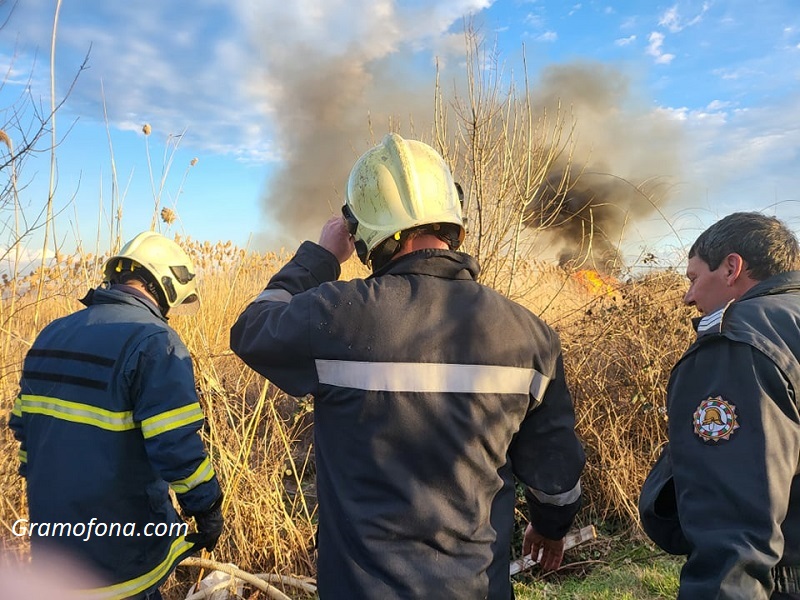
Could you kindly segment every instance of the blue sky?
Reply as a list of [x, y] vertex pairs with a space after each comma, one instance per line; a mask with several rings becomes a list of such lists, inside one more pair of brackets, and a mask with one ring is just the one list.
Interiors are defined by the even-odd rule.
[[[54, 69], [57, 100], [65, 100], [56, 117], [58, 238], [69, 246], [77, 235], [87, 247], [106, 236], [112, 195], [112, 157], [126, 238], [149, 226], [158, 189], [162, 206], [174, 207], [181, 219], [168, 230], [203, 240], [226, 240], [260, 249], [295, 245], [300, 239], [315, 239], [325, 218], [341, 203], [346, 167], [386, 129], [385, 115], [399, 115], [407, 129], [433, 111], [431, 91], [438, 59], [444, 80], [464, 77], [463, 19], [469, 16], [498, 51], [505, 73], [520, 73], [523, 47], [532, 84], [556, 94], [569, 65], [584, 65], [608, 82], [624, 82], [624, 92], [615, 90], [617, 130], [606, 126], [610, 118], [583, 111], [577, 127], [587, 145], [608, 151], [609, 163], [623, 177], [631, 163], [648, 156], [674, 184], [659, 214], [644, 215], [628, 233], [633, 250], [653, 243], [676, 247], [691, 241], [706, 225], [734, 210], [766, 210], [800, 230], [800, 16], [796, 0], [722, 0], [669, 2], [518, 0], [197, 0], [190, 2], [63, 0], [59, 16]], [[8, 2], [0, 7], [0, 65], [7, 65], [0, 95], [0, 115], [16, 147], [23, 142], [14, 111], [24, 128], [31, 118], [30, 100], [47, 112], [50, 102], [50, 45], [56, 0], [18, 0], [12, 12]], [[20, 199], [31, 220], [47, 199], [50, 156], [45, 152], [20, 165]], [[150, 137], [141, 132], [145, 122], [153, 127]]]

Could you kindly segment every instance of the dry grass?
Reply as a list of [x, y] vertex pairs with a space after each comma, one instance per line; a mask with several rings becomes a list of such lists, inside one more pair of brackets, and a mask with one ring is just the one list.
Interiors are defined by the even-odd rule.
[[614, 521], [628, 527], [638, 524], [637, 502], [639, 489], [666, 436], [665, 404], [666, 387], [671, 369], [688, 345], [692, 335], [690, 323], [691, 310], [680, 302], [685, 290], [684, 278], [672, 270], [647, 276], [619, 288], [619, 300], [598, 303], [586, 309], [581, 318], [573, 320], [561, 330], [567, 376], [576, 406], [578, 432], [587, 451], [587, 467], [584, 475], [585, 503], [584, 518], [603, 521]]
[[[230, 325], [289, 256], [247, 252], [228, 242], [214, 244], [179, 239], [199, 266], [202, 309], [194, 316], [176, 316], [170, 320], [192, 353], [201, 402], [208, 417], [204, 435], [225, 490], [227, 527], [213, 557], [253, 572], [314, 577], [313, 539], [316, 514], [312, 441], [313, 414], [310, 399], [289, 398], [244, 366], [228, 347]], [[674, 271], [653, 275], [599, 293], [581, 278], [555, 267], [527, 263], [516, 275], [526, 277], [524, 303], [559, 329], [578, 415], [578, 429], [589, 458], [584, 482], [587, 498], [582, 520], [614, 520], [631, 527], [636, 525], [636, 500], [643, 477], [665, 435], [663, 412], [666, 382], [670, 368], [685, 347], [689, 335], [687, 310], [679, 304], [684, 282]], [[5, 284], [0, 339], [4, 349], [0, 375], [0, 414], [5, 424], [16, 394], [22, 358], [37, 332], [33, 314], [40, 316], [40, 326], [80, 308], [77, 298], [98, 278], [98, 267], [105, 257], [64, 257], [44, 270]], [[10, 534], [11, 523], [25, 514], [24, 486], [17, 474], [17, 445], [5, 426], [0, 434], [0, 481], [4, 489], [0, 518], [4, 531], [0, 541], [4, 549], [24, 556], [27, 542]], [[168, 597], [180, 598], [198, 571], [180, 568], [165, 587]], [[366, 270], [354, 258], [344, 266], [343, 278], [365, 276]], [[34, 298], [40, 280], [47, 294], [37, 305]], [[14, 286], [18, 290], [12, 313], [9, 294]], [[292, 598], [302, 597], [302, 592], [286, 589]]]

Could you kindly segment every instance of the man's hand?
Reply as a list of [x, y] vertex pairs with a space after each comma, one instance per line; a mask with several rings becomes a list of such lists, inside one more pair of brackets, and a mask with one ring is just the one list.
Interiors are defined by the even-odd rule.
[[218, 540], [222, 533], [224, 521], [221, 508], [222, 502], [222, 496], [208, 509], [199, 513], [193, 514], [197, 531], [186, 536], [187, 541], [193, 543], [199, 548], [204, 548], [210, 552], [214, 549]]
[[565, 539], [553, 540], [544, 537], [536, 531], [532, 524], [529, 523], [524, 534], [523, 545], [523, 556], [530, 553], [532, 560], [536, 561], [541, 548], [542, 554], [539, 564], [544, 571], [553, 571], [560, 567], [564, 553]]
[[343, 217], [339, 215], [330, 218], [323, 227], [320, 236], [318, 244], [333, 254], [341, 264], [348, 260], [354, 251], [354, 242], [353, 238], [349, 233]]

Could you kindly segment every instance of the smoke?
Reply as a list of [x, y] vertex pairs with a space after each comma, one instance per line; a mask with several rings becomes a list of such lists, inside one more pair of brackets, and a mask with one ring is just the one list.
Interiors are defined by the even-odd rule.
[[341, 209], [347, 176], [356, 159], [391, 129], [411, 137], [429, 132], [432, 126], [435, 73], [433, 58], [438, 40], [447, 39], [447, 29], [466, 14], [485, 8], [492, 0], [440, 0], [416, 6], [399, 6], [392, 0], [329, 0], [325, 2], [302, 1], [247, 6], [254, 41], [263, 67], [263, 88], [267, 90], [271, 121], [275, 124], [274, 134], [282, 156], [281, 165], [268, 182], [262, 205], [267, 220], [263, 243], [293, 245], [301, 238], [315, 239], [324, 221]]
[[[267, 183], [262, 205], [266, 220], [260, 245], [293, 247], [300, 239], [315, 239], [323, 223], [340, 208], [349, 171], [357, 158], [391, 129], [412, 137], [423, 137], [431, 131], [434, 103], [435, 72], [433, 58], [465, 60], [466, 50], [462, 35], [447, 32], [465, 16], [491, 4], [491, 0], [437, 0], [408, 8], [390, 0], [306, 0], [302, 2], [253, 3], [246, 8], [252, 36], [264, 72], [260, 85], [282, 161]], [[654, 203], [666, 199], [667, 178], [677, 175], [680, 140], [678, 125], [635, 94], [624, 72], [606, 65], [578, 63], [545, 67], [532, 95], [535, 106], [553, 115], [559, 108], [575, 121], [575, 137], [569, 160], [558, 164], [529, 206], [528, 225], [545, 227], [559, 248], [559, 262], [592, 260], [599, 271], [617, 259], [617, 248], [629, 224], [654, 212]], [[460, 64], [460, 73], [444, 73], [441, 79], [463, 90], [465, 70]]]
[[620, 244], [636, 223], [655, 214], [668, 201], [671, 187], [681, 171], [681, 147], [684, 141], [679, 124], [666, 113], [650, 106], [633, 91], [630, 78], [623, 72], [610, 66], [594, 63], [576, 63], [545, 68], [534, 96], [535, 105], [551, 114], [560, 107], [575, 119], [574, 145], [569, 160], [563, 158], [551, 171], [528, 210], [527, 220], [529, 227], [544, 228], [550, 240], [558, 245], [557, 258], [560, 264], [585, 264], [599, 271], [613, 271], [621, 266]]
[[[393, 119], [395, 128], [408, 131], [411, 127], [430, 128], [432, 91], [422, 93], [431, 86], [405, 79], [393, 79], [382, 76], [379, 70], [391, 60], [383, 59], [368, 65], [348, 56], [307, 62], [308, 72], [285, 78], [283, 96], [279, 102], [276, 117], [278, 138], [285, 153], [285, 161], [269, 184], [269, 191], [263, 200], [267, 218], [283, 227], [279, 238], [288, 239], [315, 235], [328, 216], [337, 212], [343, 201], [344, 186], [351, 167], [361, 153], [376, 142], [369, 129], [374, 125], [375, 137], [382, 137]], [[379, 93], [383, 98], [373, 100]]]

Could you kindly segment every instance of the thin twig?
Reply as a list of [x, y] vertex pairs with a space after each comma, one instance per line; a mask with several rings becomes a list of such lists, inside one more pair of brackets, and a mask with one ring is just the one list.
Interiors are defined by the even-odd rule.
[[[279, 578], [280, 583], [301, 589], [306, 592], [315, 592], [317, 588], [313, 585], [295, 578], [277, 575], [270, 575], [266, 574], [256, 575], [247, 572], [233, 565], [196, 557], [189, 557], [182, 561], [181, 565], [196, 567], [224, 572], [249, 584], [266, 593], [271, 598], [278, 600], [292, 600], [276, 588], [270, 585], [263, 579], [270, 578]], [[209, 596], [211, 590], [205, 590], [186, 599], [189, 600], [200, 600]]]

